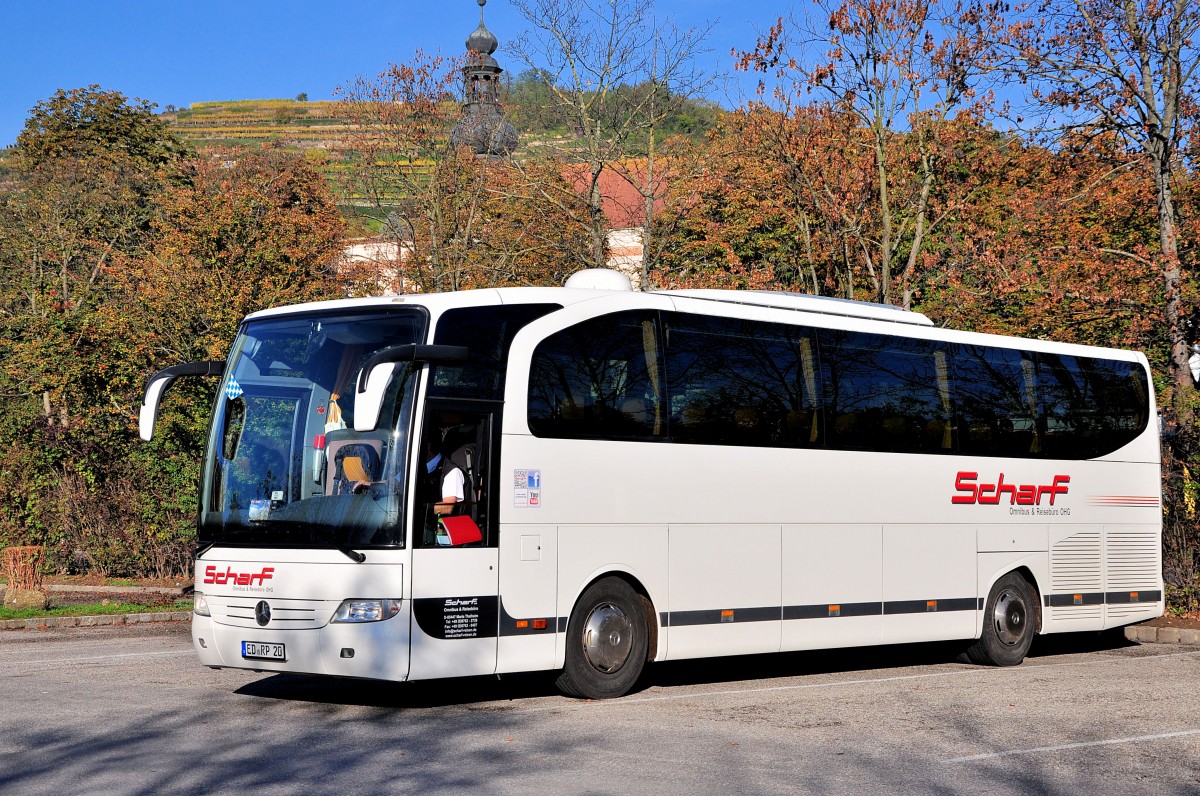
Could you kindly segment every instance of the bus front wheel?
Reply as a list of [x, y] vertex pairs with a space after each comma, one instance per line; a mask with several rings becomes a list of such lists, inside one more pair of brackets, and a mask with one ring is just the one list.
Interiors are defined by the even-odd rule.
[[1010, 572], [998, 580], [993, 587], [986, 603], [983, 630], [980, 638], [967, 649], [968, 659], [973, 663], [984, 665], [1009, 666], [1020, 664], [1028, 653], [1035, 631], [1037, 605], [1035, 592], [1025, 578], [1015, 572]]
[[647, 628], [645, 612], [637, 594], [629, 584], [620, 578], [610, 577], [598, 581], [587, 588], [573, 609], [567, 628], [564, 668], [557, 681], [558, 686], [566, 695], [594, 699], [616, 698], [628, 692], [640, 677], [647, 655]]

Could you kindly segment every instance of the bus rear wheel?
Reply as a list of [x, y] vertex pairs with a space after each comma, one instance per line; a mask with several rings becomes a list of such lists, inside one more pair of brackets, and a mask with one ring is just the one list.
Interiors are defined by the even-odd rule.
[[556, 684], [566, 695], [594, 699], [614, 698], [625, 694], [634, 686], [641, 674], [647, 657], [647, 627], [645, 613], [638, 595], [630, 585], [620, 578], [610, 577], [598, 581], [586, 589], [573, 610], [567, 627], [565, 664]]
[[1011, 666], [1020, 664], [1028, 653], [1035, 631], [1037, 605], [1034, 591], [1026, 579], [1016, 572], [1010, 572], [998, 580], [993, 587], [986, 603], [983, 630], [981, 636], [967, 651], [968, 660], [981, 665]]

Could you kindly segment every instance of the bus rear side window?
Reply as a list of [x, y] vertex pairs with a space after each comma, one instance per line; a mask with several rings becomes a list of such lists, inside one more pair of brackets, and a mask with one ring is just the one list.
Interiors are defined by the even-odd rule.
[[1039, 389], [1044, 417], [1044, 435], [1043, 454], [1046, 458], [1086, 459], [1112, 452], [1133, 440], [1146, 426], [1147, 389], [1143, 369], [1133, 363], [1039, 353], [1037, 357]]
[[1034, 363], [1030, 355], [1017, 350], [984, 346], [959, 345], [954, 348], [955, 392], [957, 401], [960, 451], [967, 455], [1030, 457], [1040, 454], [1038, 411]]

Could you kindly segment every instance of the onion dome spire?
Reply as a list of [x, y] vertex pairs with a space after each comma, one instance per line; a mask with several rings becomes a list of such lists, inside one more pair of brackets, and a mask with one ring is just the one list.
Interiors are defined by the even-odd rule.
[[497, 39], [487, 28], [484, 22], [484, 8], [487, 0], [477, 0], [480, 10], [480, 22], [478, 28], [467, 38], [466, 47], [469, 52], [473, 52], [491, 55], [498, 49], [499, 44]]

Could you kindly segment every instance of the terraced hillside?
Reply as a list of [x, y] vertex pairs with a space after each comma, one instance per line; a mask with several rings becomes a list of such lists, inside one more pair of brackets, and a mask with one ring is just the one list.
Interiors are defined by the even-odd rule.
[[[262, 99], [195, 103], [187, 108], [169, 108], [162, 116], [172, 124], [174, 132], [198, 150], [214, 157], [236, 159], [238, 150], [274, 145], [304, 154], [305, 159], [329, 180], [349, 216], [362, 216], [368, 201], [353, 188], [350, 176], [366, 147], [356, 147], [355, 138], [363, 134], [337, 116], [337, 103], [330, 101], [302, 101], [298, 99]], [[526, 157], [549, 146], [559, 153], [570, 152], [579, 142], [557, 117], [535, 113], [545, 102], [518, 82], [506, 99], [506, 112], [518, 130], [522, 141], [515, 157]], [[662, 134], [682, 134], [698, 139], [715, 123], [719, 108], [707, 101], [685, 101], [676, 114], [663, 121]], [[422, 174], [427, 164], [415, 158], [406, 165], [415, 173]]]
[[[355, 128], [336, 117], [337, 103], [330, 101], [304, 101], [288, 99], [268, 99], [207, 102], [196, 103], [185, 109], [171, 109], [161, 115], [171, 123], [176, 134], [200, 151], [215, 157], [235, 158], [240, 149], [276, 146], [299, 153], [328, 180], [351, 216], [350, 208], [364, 204], [363, 197], [357, 196], [348, 178], [352, 161], [357, 155], [354, 140], [356, 136]], [[422, 166], [415, 162], [413, 167], [419, 170]]]
[[[176, 134], [200, 151], [215, 157], [235, 158], [239, 150], [264, 146], [276, 146], [302, 153], [306, 160], [328, 179], [348, 211], [353, 207], [362, 208], [366, 198], [357, 195], [349, 178], [354, 160], [361, 156], [354, 139], [361, 134], [337, 116], [337, 103], [330, 101], [303, 101], [286, 99], [198, 102], [185, 109], [170, 109], [161, 115], [171, 123]], [[556, 139], [559, 146], [571, 147], [571, 138], [543, 132], [534, 143], [528, 132], [522, 132], [523, 143], [531, 147]], [[414, 159], [409, 165], [414, 172], [421, 173], [427, 164]]]
[[200, 148], [234, 147], [272, 143], [295, 149], [328, 148], [338, 145], [351, 129], [335, 116], [336, 103], [329, 101], [304, 102], [285, 99], [197, 102], [188, 108], [163, 113], [163, 118], [171, 122], [177, 134]]

